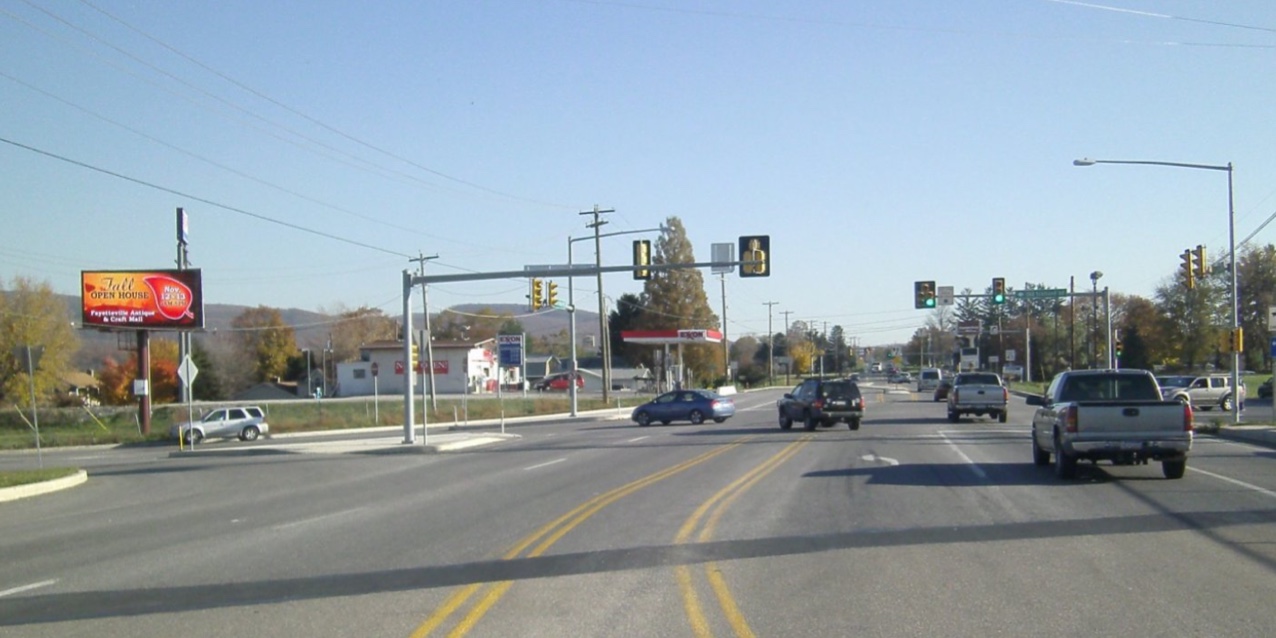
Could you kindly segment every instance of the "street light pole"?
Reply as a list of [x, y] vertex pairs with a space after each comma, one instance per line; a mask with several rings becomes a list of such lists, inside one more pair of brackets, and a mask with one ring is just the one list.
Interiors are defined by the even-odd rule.
[[1096, 368], [1095, 362], [1097, 361], [1097, 332], [1098, 328], [1097, 315], [1097, 282], [1104, 274], [1100, 271], [1095, 271], [1090, 274], [1092, 284], [1091, 309], [1092, 307], [1091, 328], [1089, 337], [1090, 345], [1090, 366], [1092, 370]]
[[[1081, 158], [1073, 161], [1074, 166], [1090, 166], [1096, 164], [1118, 164], [1163, 166], [1218, 171], [1226, 171], [1228, 179], [1228, 210], [1229, 244], [1231, 327], [1233, 334], [1240, 329], [1238, 289], [1236, 263], [1233, 164], [1219, 165], [1140, 160], [1098, 160], [1087, 158]], [[1239, 423], [1240, 392], [1239, 387], [1240, 353], [1233, 348], [1232, 357], [1231, 386], [1233, 392], [1232, 411], [1233, 423]]]

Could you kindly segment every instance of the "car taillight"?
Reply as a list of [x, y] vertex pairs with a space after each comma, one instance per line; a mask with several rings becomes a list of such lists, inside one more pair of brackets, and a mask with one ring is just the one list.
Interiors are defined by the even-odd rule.
[[824, 403], [823, 399], [816, 399], [811, 406], [817, 409], [823, 409]]
[[1183, 403], [1184, 431], [1189, 432], [1194, 431], [1193, 416], [1193, 412], [1190, 403]]
[[1064, 419], [1065, 431], [1076, 434], [1078, 426], [1078, 407], [1074, 405], [1068, 407], [1065, 412]]
[[1008, 389], [1004, 387], [1003, 388], [1003, 399], [1004, 403], [1009, 401], [1008, 394]]

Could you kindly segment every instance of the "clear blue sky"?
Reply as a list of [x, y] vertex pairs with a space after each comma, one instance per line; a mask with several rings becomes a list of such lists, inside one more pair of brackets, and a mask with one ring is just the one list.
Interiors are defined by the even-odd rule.
[[[998, 0], [857, 2], [591, 1], [218, 2], [15, 0], [0, 8], [0, 137], [80, 164], [0, 142], [0, 279], [27, 276], [77, 295], [80, 270], [174, 267], [174, 208], [191, 214], [192, 264], [203, 269], [206, 302], [331, 310], [367, 305], [401, 313], [401, 274], [409, 256], [437, 254], [431, 274], [520, 270], [524, 265], [566, 263], [567, 238], [589, 234], [580, 211], [611, 207], [606, 232], [653, 228], [670, 215], [682, 219], [700, 260], [709, 261], [711, 244], [747, 234], [770, 234], [774, 275], [765, 279], [727, 278], [728, 335], [766, 334], [770, 300], [777, 332], [789, 318], [840, 326], [865, 345], [905, 340], [927, 317], [911, 305], [915, 279], [983, 291], [993, 276], [1062, 288], [1098, 269], [1114, 292], [1149, 295], [1175, 271], [1181, 250], [1201, 244], [1222, 256], [1228, 244], [1226, 173], [1161, 167], [1071, 166], [1076, 157], [1235, 164], [1237, 241], [1276, 213], [1276, 3], [1266, 0], [1215, 2]], [[525, 280], [433, 285], [431, 305], [524, 302]], [[604, 240], [604, 264], [626, 264], [631, 236]], [[604, 278], [609, 298], [641, 289], [627, 274]], [[594, 280], [577, 280], [577, 304], [593, 309]], [[705, 272], [711, 306], [721, 314], [719, 282]], [[580, 243], [575, 261], [592, 261], [592, 243]], [[1254, 242], [1276, 242], [1268, 228]]]

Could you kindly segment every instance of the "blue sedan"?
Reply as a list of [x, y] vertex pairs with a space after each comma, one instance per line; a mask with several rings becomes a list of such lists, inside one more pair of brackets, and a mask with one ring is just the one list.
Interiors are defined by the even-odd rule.
[[735, 405], [733, 400], [708, 390], [676, 390], [659, 395], [649, 402], [634, 408], [631, 419], [641, 426], [647, 426], [655, 420], [667, 425], [676, 420], [699, 424], [710, 418], [715, 422], [721, 423], [735, 414]]

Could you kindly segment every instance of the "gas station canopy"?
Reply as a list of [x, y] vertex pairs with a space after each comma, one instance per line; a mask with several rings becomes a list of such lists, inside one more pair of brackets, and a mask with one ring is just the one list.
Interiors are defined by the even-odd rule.
[[676, 329], [674, 330], [645, 330], [621, 331], [621, 335], [624, 342], [629, 343], [658, 345], [700, 343], [720, 343], [724, 340], [722, 333], [716, 330], [704, 329]]

